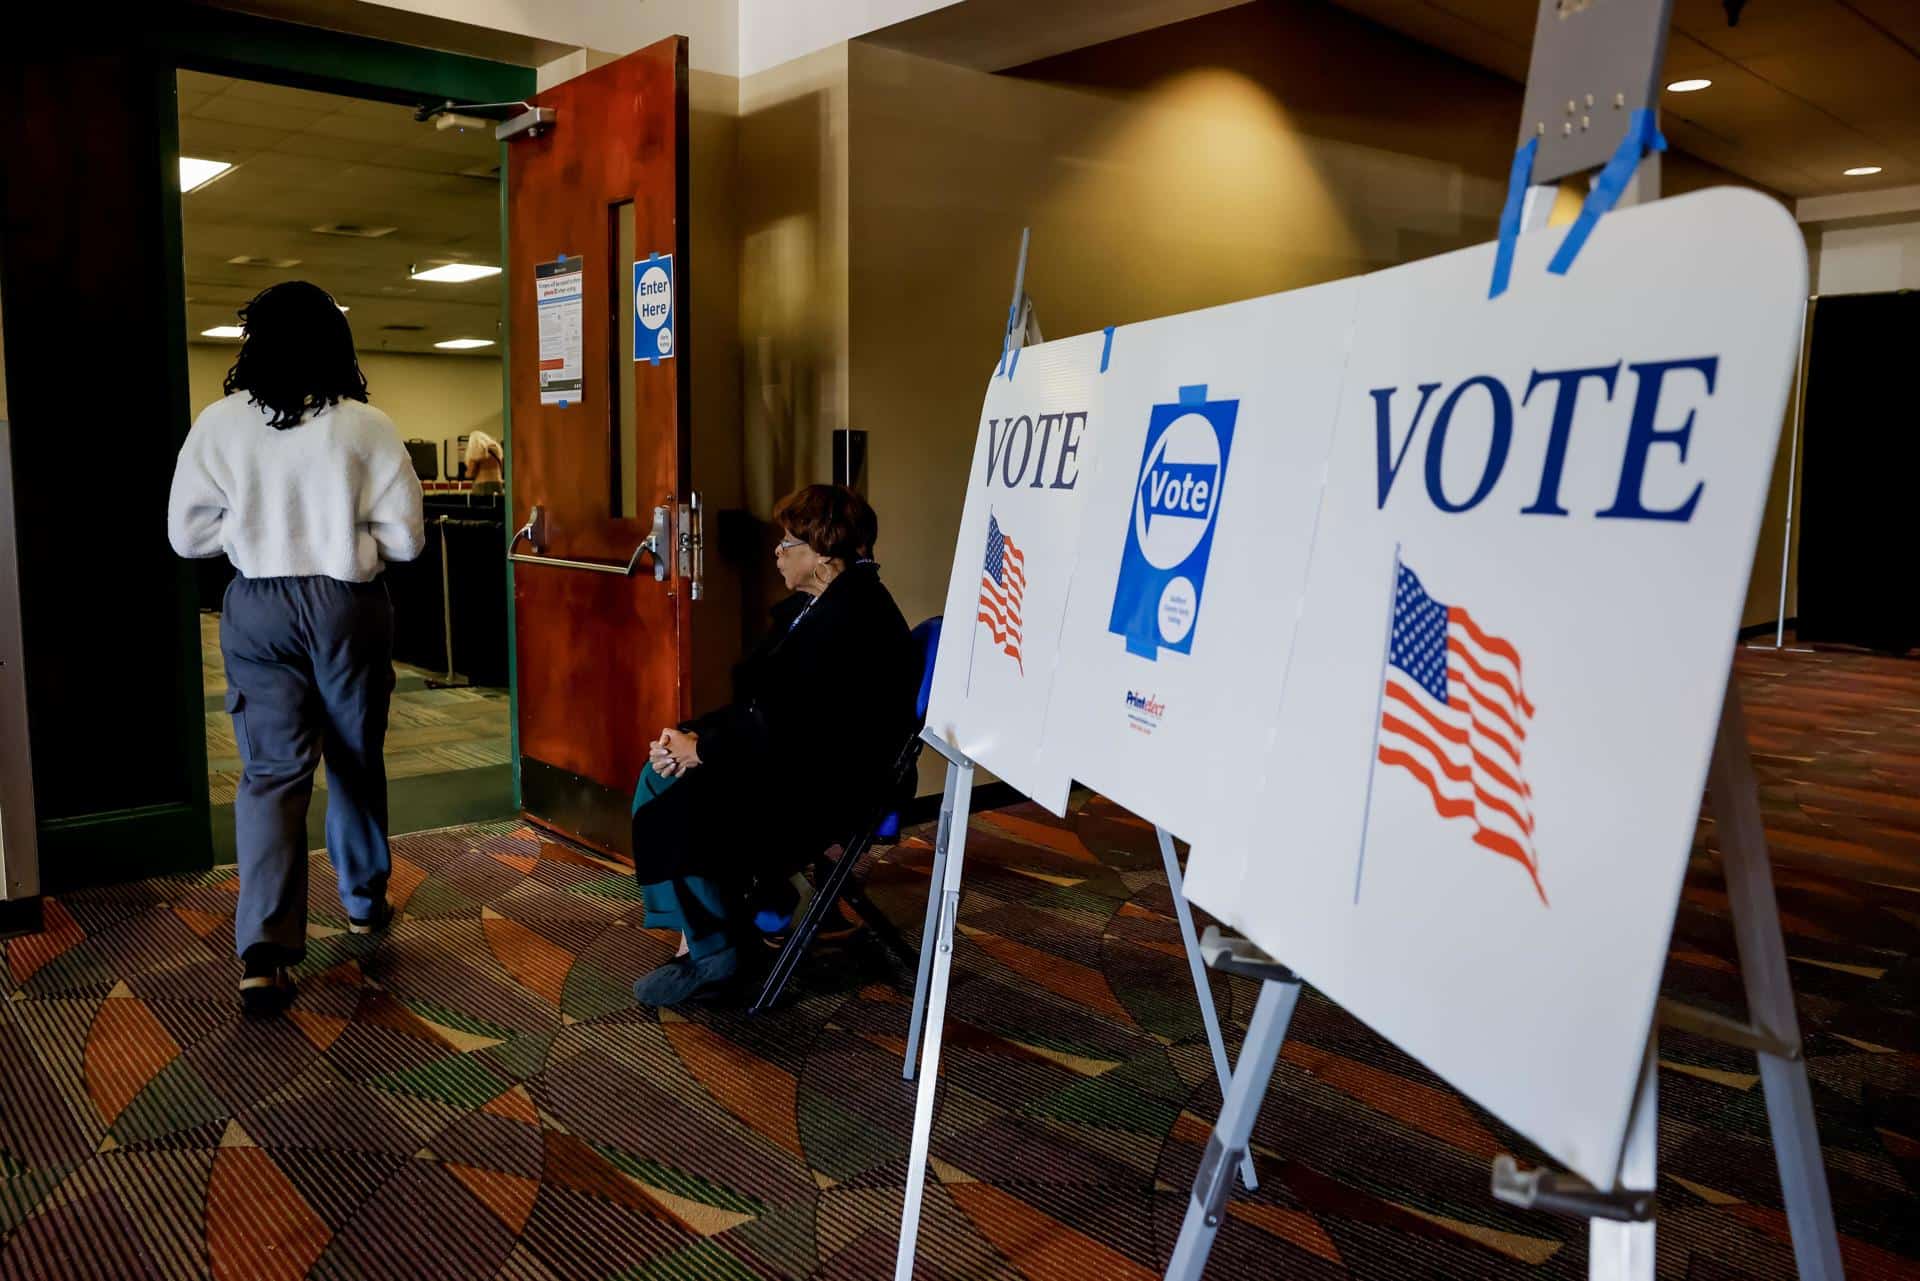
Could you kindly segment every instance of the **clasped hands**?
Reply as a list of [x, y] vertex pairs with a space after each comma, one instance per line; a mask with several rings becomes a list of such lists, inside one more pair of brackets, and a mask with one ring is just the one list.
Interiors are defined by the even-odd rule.
[[655, 773], [664, 778], [678, 777], [702, 763], [697, 751], [698, 735], [672, 728], [663, 728], [660, 738], [650, 744], [649, 761]]

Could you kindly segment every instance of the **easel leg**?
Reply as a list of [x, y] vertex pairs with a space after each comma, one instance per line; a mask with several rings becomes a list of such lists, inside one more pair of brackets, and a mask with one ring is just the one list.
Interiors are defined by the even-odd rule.
[[1249, 1148], [1250, 1135], [1301, 990], [1297, 979], [1263, 981], [1256, 1008], [1218, 1120], [1203, 1155], [1181, 1231], [1165, 1275], [1168, 1281], [1199, 1281], [1232, 1189], [1232, 1169]]
[[[917, 975], [902, 1070], [903, 1079], [912, 1080], [915, 1074], [926, 1011], [928, 983], [933, 960], [949, 844], [955, 829], [955, 796], [958, 785], [959, 767], [948, 763], [928, 890], [926, 916], [920, 941]], [[963, 824], [967, 810], [960, 811]]]
[[[1175, 913], [1177, 917], [1203, 1023], [1223, 1100], [1230, 1085], [1232, 1074], [1217, 1013], [1214, 1006], [1190, 905], [1183, 894], [1183, 879], [1171, 836], [1165, 829], [1155, 826]], [[1246, 1189], [1251, 1192], [1259, 1186], [1250, 1152], [1243, 1156], [1240, 1166], [1240, 1177]]]
[[948, 792], [952, 807], [942, 812], [943, 844], [949, 847], [934, 886], [938, 910], [934, 931], [922, 938], [921, 955], [932, 959], [913, 1131], [895, 1275], [896, 1281], [910, 1281], [925, 1188], [940, 1057], [961, 885], [967, 816], [969, 812], [974, 769], [970, 764], [950, 766]]
[[1721, 846], [1750, 1024], [1782, 1047], [1782, 1053], [1759, 1052], [1758, 1059], [1787, 1218], [1801, 1281], [1829, 1281], [1843, 1277], [1835, 1223], [1821, 1154], [1805, 1062], [1802, 1056], [1791, 984], [1742, 711], [1737, 690], [1730, 677], [1709, 776], [1710, 797]]
[[[1655, 1221], [1628, 1223], [1590, 1218], [1589, 1281], [1653, 1281], [1655, 1274]], [[1625, 1189], [1654, 1189], [1657, 1177], [1658, 1069], [1656, 1041], [1650, 1036], [1622, 1158], [1618, 1184]]]

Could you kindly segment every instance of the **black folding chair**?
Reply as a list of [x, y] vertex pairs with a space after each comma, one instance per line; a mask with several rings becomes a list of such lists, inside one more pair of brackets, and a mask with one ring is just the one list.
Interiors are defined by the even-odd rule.
[[[875, 843], [893, 843], [900, 831], [899, 805], [913, 796], [921, 747], [919, 728], [926, 714], [942, 620], [937, 616], [918, 625], [912, 633], [923, 658], [921, 685], [916, 700], [916, 728], [894, 761], [890, 786], [869, 816], [843, 845], [824, 850], [813, 862], [810, 876], [815, 891], [775, 960], [749, 1013], [756, 1015], [776, 1005], [821, 928], [840, 903], [845, 902], [889, 952], [901, 959], [909, 970], [917, 968], [918, 954], [852, 879], [859, 864]], [[838, 858], [832, 856], [833, 848], [842, 850]]]

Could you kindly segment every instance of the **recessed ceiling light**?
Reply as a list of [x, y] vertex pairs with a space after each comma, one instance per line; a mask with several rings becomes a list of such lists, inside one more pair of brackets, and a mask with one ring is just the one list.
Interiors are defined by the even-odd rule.
[[180, 187], [183, 195], [204, 185], [233, 168], [232, 162], [181, 156], [179, 160]]
[[220, 325], [201, 331], [201, 336], [222, 339], [238, 339], [244, 337], [244, 328], [234, 325]]
[[500, 267], [469, 263], [451, 263], [422, 270], [410, 271], [410, 279], [435, 283], [463, 283], [499, 274]]
[[486, 347], [494, 345], [492, 340], [462, 337], [440, 341], [433, 344], [436, 348], [448, 350], [467, 350]]
[[234, 256], [225, 261], [230, 265], [267, 268], [285, 270], [301, 264], [302, 259], [286, 257], [268, 257], [242, 254]]
[[344, 237], [373, 239], [384, 237], [397, 231], [397, 227], [390, 225], [376, 225], [335, 222], [316, 226], [311, 229], [314, 233]]
[[1882, 172], [1882, 167], [1875, 165], [1851, 167], [1843, 171], [1843, 176], [1871, 176]]
[[1709, 79], [1701, 78], [1681, 79], [1666, 85], [1669, 92], [1681, 93], [1696, 92], [1710, 87], [1713, 82]]

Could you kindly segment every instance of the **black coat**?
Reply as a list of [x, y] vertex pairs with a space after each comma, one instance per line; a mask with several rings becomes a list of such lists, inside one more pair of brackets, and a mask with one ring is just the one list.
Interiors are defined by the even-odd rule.
[[773, 608], [771, 630], [734, 670], [734, 701], [681, 726], [698, 735], [699, 766], [635, 817], [635, 861], [643, 883], [689, 873], [731, 879], [786, 875], [835, 842], [841, 841], [883, 801], [894, 763], [913, 730], [921, 664], [903, 617], [870, 561], [844, 570], [816, 599], [798, 593]]

